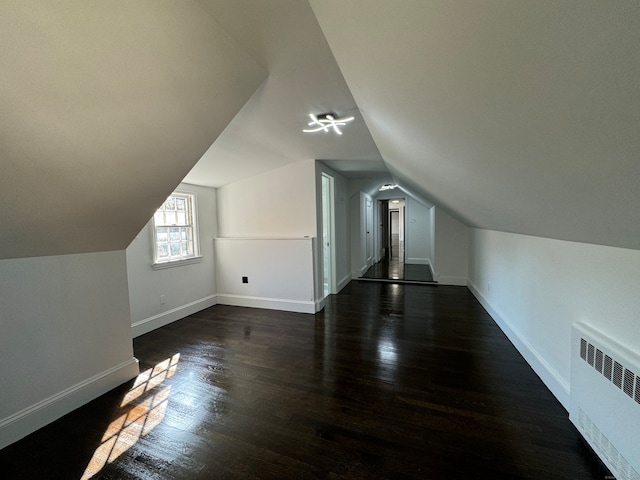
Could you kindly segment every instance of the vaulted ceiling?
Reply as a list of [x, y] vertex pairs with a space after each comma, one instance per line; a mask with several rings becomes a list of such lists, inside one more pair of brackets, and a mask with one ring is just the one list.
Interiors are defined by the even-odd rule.
[[163, 200], [174, 189], [266, 77], [268, 73], [194, 2], [160, 2], [152, 0], [93, 2], [75, 1], [64, 3], [22, 0], [1, 3], [0, 15], [0, 258], [10, 258], [125, 249]]
[[310, 0], [315, 13], [347, 83], [387, 166], [400, 182], [405, 182], [470, 225], [490, 229], [630, 248], [640, 248], [640, 9], [636, 1], [567, 2], [514, 0], [430, 0], [426, 1]]
[[[472, 226], [577, 241], [640, 249], [640, 82], [640, 9], [635, 1], [597, 2], [434, 0], [423, 1], [359, 0], [233, 0], [69, 2], [62, 7], [31, 0], [23, 0], [0, 5], [0, 221], [0, 258], [124, 249], [166, 196], [181, 180], [216, 187], [296, 161], [319, 158], [351, 177], [384, 174], [387, 168], [398, 182]], [[310, 112], [356, 116], [343, 136], [302, 134]]]

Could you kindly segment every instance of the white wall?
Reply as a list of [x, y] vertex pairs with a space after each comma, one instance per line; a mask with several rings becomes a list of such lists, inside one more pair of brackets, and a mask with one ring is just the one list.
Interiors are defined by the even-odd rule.
[[0, 313], [1, 317], [0, 352], [0, 449], [135, 376], [138, 372], [137, 362], [133, 357], [129, 311], [125, 251], [110, 252], [4, 260], [0, 261]]
[[[326, 173], [334, 177], [334, 211], [335, 263], [336, 293], [346, 286], [351, 279], [350, 259], [351, 255], [349, 198], [348, 181], [344, 177], [320, 162], [316, 162], [316, 184], [317, 226], [318, 238], [322, 238], [322, 172]], [[320, 299], [323, 295], [323, 278], [321, 242], [317, 242], [319, 249], [316, 253], [317, 262], [316, 271], [316, 298]]]
[[256, 176], [221, 187], [217, 190], [218, 210], [218, 236], [223, 237], [267, 238], [272, 237], [289, 238], [316, 237], [316, 221], [315, 160], [309, 160], [294, 163]]
[[[217, 298], [220, 304], [274, 309], [307, 313], [315, 313], [313, 256], [314, 242], [312, 238], [292, 239], [252, 239], [218, 238], [215, 242], [217, 283], [219, 287]], [[248, 283], [242, 283], [242, 277], [247, 277]]]
[[[213, 242], [217, 232], [216, 199], [215, 189], [180, 183], [179, 190], [195, 193], [196, 197], [201, 259], [199, 263], [179, 266], [156, 270], [152, 269], [153, 257], [152, 243], [153, 239], [153, 225], [151, 220], [139, 233], [126, 250], [132, 329], [134, 337], [143, 334], [215, 304], [215, 292], [216, 294]], [[160, 303], [160, 295], [164, 296], [164, 304]]]
[[[216, 266], [218, 287], [218, 303], [300, 311], [309, 311], [308, 301], [314, 306], [314, 253], [317, 224], [316, 211], [316, 168], [314, 159], [290, 164], [278, 169], [222, 187], [217, 190], [218, 217], [218, 239], [215, 243]], [[295, 240], [302, 241], [304, 245], [309, 245], [311, 256], [307, 257], [305, 251], [292, 251], [290, 256], [283, 255], [287, 248], [295, 244]], [[311, 295], [297, 291], [299, 286], [304, 286], [311, 282]], [[241, 276], [249, 276], [249, 284], [241, 284]]]
[[426, 265], [431, 263], [430, 255], [431, 245], [430, 247], [431, 237], [430, 231], [431, 227], [429, 208], [410, 196], [407, 196], [406, 201], [405, 245], [405, 262], [408, 264], [415, 264]]
[[640, 251], [564, 241], [484, 230], [472, 229], [470, 239], [469, 286], [545, 383], [567, 410], [569, 405], [571, 326], [574, 322], [586, 322], [635, 352], [640, 352], [640, 298], [638, 286], [640, 282]]
[[430, 213], [433, 217], [433, 237], [434, 235], [432, 266], [434, 273], [434, 279], [440, 283], [450, 285], [466, 285], [468, 277], [468, 248], [469, 228], [438, 207], [433, 207]]

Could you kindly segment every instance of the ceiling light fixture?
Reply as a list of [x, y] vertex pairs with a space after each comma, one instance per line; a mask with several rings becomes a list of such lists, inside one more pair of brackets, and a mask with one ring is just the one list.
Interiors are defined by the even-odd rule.
[[342, 135], [342, 131], [337, 127], [344, 126], [349, 122], [353, 121], [355, 117], [336, 118], [335, 114], [328, 113], [326, 114], [322, 114], [317, 116], [313, 114], [308, 114], [312, 121], [308, 123], [308, 127], [314, 127], [316, 128], [303, 129], [303, 132], [308, 133], [323, 131], [328, 134], [330, 127], [337, 135]]
[[387, 184], [380, 186], [379, 191], [381, 191], [392, 190], [398, 187], [398, 185]]

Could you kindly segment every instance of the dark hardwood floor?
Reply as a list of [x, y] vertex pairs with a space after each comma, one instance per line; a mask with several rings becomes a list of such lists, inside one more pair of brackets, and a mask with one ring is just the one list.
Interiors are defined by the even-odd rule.
[[370, 267], [359, 280], [364, 281], [382, 281], [386, 282], [407, 284], [416, 283], [435, 283], [431, 269], [429, 265], [407, 264], [405, 260], [404, 242], [399, 240], [398, 235], [393, 235], [390, 242], [390, 250], [384, 258]]
[[135, 339], [134, 348], [144, 374], [134, 381], [114, 390], [0, 452], [0, 477], [4, 479], [223, 479], [354, 478], [474, 479], [479, 478], [604, 479], [608, 474], [569, 421], [566, 413], [466, 288], [351, 282], [339, 295], [331, 296], [323, 313], [311, 315], [218, 305]]

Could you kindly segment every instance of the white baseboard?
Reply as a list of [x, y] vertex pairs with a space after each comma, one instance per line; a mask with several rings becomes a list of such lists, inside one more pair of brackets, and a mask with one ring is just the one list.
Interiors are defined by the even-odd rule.
[[260, 308], [312, 314], [316, 313], [316, 301], [302, 301], [286, 299], [278, 299], [263, 297], [257, 297], [229, 294], [217, 294], [217, 301], [218, 304], [256, 308]]
[[369, 267], [365, 265], [365, 266], [360, 268], [359, 270], [353, 271], [352, 270], [351, 279], [356, 279], [361, 277], [366, 273], [369, 268]]
[[434, 278], [438, 283], [442, 285], [461, 286], [467, 286], [468, 282], [467, 277], [448, 276], [440, 275], [436, 278], [438, 279]]
[[511, 328], [508, 321], [498, 312], [494, 309], [473, 283], [469, 280], [468, 285], [469, 289], [487, 311], [504, 333], [551, 392], [567, 411], [569, 411], [570, 399], [570, 386], [562, 378], [523, 336]]
[[87, 379], [18, 412], [10, 416], [0, 420], [0, 449], [19, 440], [105, 393], [135, 377], [139, 374], [138, 360], [132, 357], [131, 359]]
[[347, 275], [339, 281], [336, 290], [338, 294], [344, 287], [349, 284], [352, 279], [353, 278], [349, 275]]
[[427, 265], [430, 263], [428, 258], [408, 257], [405, 261], [406, 264], [423, 265]]
[[326, 297], [323, 298], [315, 301], [315, 312], [313, 313], [316, 313], [320, 311], [325, 307], [326, 303]]
[[195, 301], [139, 321], [132, 323], [132, 335], [134, 338], [139, 336], [200, 311], [204, 309], [212, 306], [217, 303], [217, 295], [212, 295]]

